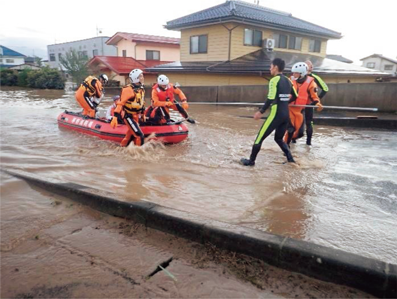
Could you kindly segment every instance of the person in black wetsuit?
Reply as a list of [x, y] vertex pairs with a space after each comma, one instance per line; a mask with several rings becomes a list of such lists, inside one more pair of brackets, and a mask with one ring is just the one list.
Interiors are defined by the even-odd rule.
[[256, 158], [261, 148], [263, 142], [275, 129], [275, 140], [276, 142], [287, 157], [288, 162], [295, 162], [288, 146], [283, 140], [286, 131], [290, 120], [288, 104], [297, 99], [297, 92], [293, 87], [291, 82], [287, 77], [282, 74], [286, 63], [280, 58], [275, 58], [272, 62], [270, 68], [270, 72], [273, 77], [269, 83], [269, 91], [267, 100], [259, 111], [255, 113], [254, 118], [256, 120], [260, 119], [263, 113], [270, 107], [271, 111], [269, 116], [262, 126], [257, 136], [249, 159], [242, 158], [240, 161], [244, 166], [254, 166]]

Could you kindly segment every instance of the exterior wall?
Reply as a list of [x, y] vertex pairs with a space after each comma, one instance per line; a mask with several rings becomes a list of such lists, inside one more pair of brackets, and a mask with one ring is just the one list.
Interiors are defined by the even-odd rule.
[[376, 77], [372, 76], [362, 76], [358, 77], [354, 76], [337, 76], [333, 75], [329, 76], [325, 75], [321, 75], [321, 78], [328, 84], [347, 83], [375, 83], [376, 81]]
[[[220, 74], [197, 74], [175, 73], [165, 73], [172, 83], [179, 82], [183, 86], [221, 86], [244, 85], [268, 85], [268, 80], [257, 75], [226, 75]], [[353, 76], [332, 76], [320, 75], [327, 84], [338, 83], [348, 83], [348, 81], [351, 83], [375, 83], [375, 77], [367, 76], [359, 76], [361, 77]], [[269, 75], [265, 77], [270, 80], [271, 76]]]
[[[15, 66], [25, 64], [25, 62], [24, 57], [16, 56], [0, 56], [0, 66], [4, 65], [9, 66]], [[12, 62], [7, 62], [7, 59], [11, 59], [14, 61]]]
[[[363, 67], [367, 67], [367, 63], [371, 63], [371, 62], [375, 63], [375, 65], [374, 69], [377, 70], [391, 74], [397, 76], [397, 64], [387, 60], [383, 59], [380, 57], [371, 57], [364, 60], [362, 65]], [[391, 70], [385, 70], [385, 66], [387, 65], [393, 65], [393, 69]]]
[[[228, 60], [229, 40], [229, 31], [221, 25], [214, 25], [198, 28], [186, 29], [181, 31], [181, 52], [180, 61], [224, 61]], [[302, 46], [301, 50], [282, 49], [278, 48], [276, 49], [279, 51], [294, 53], [309, 53], [312, 55], [317, 55], [322, 57], [326, 57], [327, 44], [327, 40], [298, 34], [292, 34], [288, 32], [281, 31], [235, 23], [223, 24], [230, 29], [236, 26], [236, 28], [232, 30], [231, 39], [231, 52], [230, 59], [232, 60], [263, 48], [256, 46], [250, 46], [244, 45], [244, 29], [254, 29], [262, 31], [262, 39], [270, 38], [274, 38], [274, 34], [284, 34], [302, 37]], [[203, 35], [208, 34], [208, 48], [207, 53], [199, 54], [190, 54], [190, 36]], [[310, 39], [321, 39], [321, 53], [309, 52]]]
[[[228, 30], [221, 25], [214, 25], [198, 28], [187, 29], [181, 31], [181, 38], [180, 61], [225, 61], [228, 59], [228, 55], [229, 35]], [[197, 35], [205, 35], [206, 33], [208, 36], [208, 46], [207, 53], [194, 54], [190, 54], [190, 37]]]
[[165, 73], [172, 83], [178, 82], [182, 86], [218, 86], [241, 85], [267, 85], [267, 81], [265, 79], [258, 76], [247, 75], [245, 76], [238, 75], [206, 74], [195, 74], [173, 73]]
[[146, 50], [159, 51], [160, 53], [160, 61], [179, 61], [180, 55], [180, 50], [179, 46], [173, 45], [168, 45], [151, 44], [153, 45], [147, 44], [138, 44], [136, 48], [137, 53], [136, 54], [137, 57], [134, 59], [141, 60], [148, 60], [146, 57]]
[[[120, 82], [120, 87], [122, 87], [130, 83], [130, 80], [128, 80], [128, 75], [117, 75], [116, 73], [112, 72], [109, 75], [109, 79]], [[153, 74], [146, 74], [144, 75], [145, 79], [145, 86], [149, 87], [153, 85], [156, 81], [157, 79], [157, 75]], [[115, 89], [113, 88], [106, 88], [105, 86], [105, 89]], [[145, 96], [148, 97], [150, 97], [150, 95]]]
[[[48, 63], [51, 68], [56, 68], [61, 69], [61, 66], [59, 62], [59, 53], [63, 56], [68, 52], [73, 49], [78, 52], [82, 51], [86, 51], [87, 53], [88, 60], [94, 57], [93, 53], [94, 49], [98, 51], [98, 56], [117, 56], [117, 51], [116, 47], [107, 45], [105, 43], [108, 39], [108, 37], [97, 37], [89, 39], [58, 44], [50, 45], [47, 46], [48, 58]], [[50, 54], [55, 54], [55, 61], [50, 61]]]
[[[397, 83], [353, 83], [351, 84], [329, 84], [330, 90], [322, 100], [323, 105], [336, 106], [372, 108], [378, 108], [380, 112], [396, 113], [397, 109], [397, 102], [395, 96], [397, 92]], [[200, 102], [204, 101], [213, 102], [252, 102], [259, 103], [265, 101], [268, 90], [268, 86], [264, 85], [235, 85], [231, 86], [183, 86], [181, 87], [189, 102]]]
[[367, 65], [367, 63], [375, 63], [375, 67], [372, 69], [379, 70], [380, 70], [381, 58], [377, 57], [372, 57], [368, 58], [364, 60], [363, 59], [363, 63], [362, 66], [368, 68]]
[[124, 40], [120, 40], [117, 44], [117, 56], [122, 57], [123, 57], [123, 50], [125, 50], [127, 51], [126, 56], [135, 58], [136, 54], [135, 53], [136, 43], [128, 40], [122, 39]]
[[[239, 27], [235, 28], [232, 32], [231, 55], [231, 60], [245, 55], [261, 49], [263, 47], [252, 46], [248, 46], [244, 45], [244, 31], [247, 27], [247, 29], [252, 29], [261, 30], [262, 32], [262, 39], [270, 38], [272, 37], [272, 33], [271, 31], [267, 29], [263, 29], [256, 27], [244, 25], [239, 25]], [[233, 27], [228, 28], [232, 28], [238, 24], [234, 24]]]

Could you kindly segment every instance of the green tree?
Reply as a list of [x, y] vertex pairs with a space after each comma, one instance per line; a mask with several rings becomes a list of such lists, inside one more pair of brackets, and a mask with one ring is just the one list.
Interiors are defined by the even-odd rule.
[[37, 56], [35, 56], [35, 62], [38, 67], [42, 67], [42, 58], [41, 58]]
[[71, 76], [72, 76], [73, 80], [76, 84], [80, 84], [88, 75], [88, 71], [86, 65], [88, 61], [88, 57], [84, 56], [78, 54], [76, 50], [73, 49], [66, 53], [65, 57], [63, 56], [60, 57], [60, 61], [61, 65], [65, 68], [67, 73]]

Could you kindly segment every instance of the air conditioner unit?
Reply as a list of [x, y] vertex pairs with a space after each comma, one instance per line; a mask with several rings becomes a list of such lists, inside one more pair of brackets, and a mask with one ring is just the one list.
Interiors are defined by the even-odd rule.
[[273, 39], [264, 39], [262, 44], [263, 48], [270, 52], [273, 51], [273, 50], [275, 46], [275, 40]]

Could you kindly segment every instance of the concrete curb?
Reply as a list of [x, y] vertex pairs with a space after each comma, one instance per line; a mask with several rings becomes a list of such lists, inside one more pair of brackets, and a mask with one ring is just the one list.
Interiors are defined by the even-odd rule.
[[168, 208], [152, 203], [139, 201], [135, 202], [125, 202], [118, 198], [115, 194], [72, 183], [65, 183], [50, 179], [43, 180], [31, 174], [19, 171], [11, 171], [2, 169], [2, 171], [10, 175], [24, 180], [29, 183], [74, 200], [102, 212], [115, 216], [131, 219], [152, 228], [156, 229], [198, 242], [203, 243], [209, 242], [221, 248], [248, 255], [262, 260], [269, 264], [325, 281], [350, 286], [382, 298], [395, 298], [397, 294], [397, 265], [391, 264], [303, 241], [297, 240], [252, 229], [220, 222], [189, 213]]

